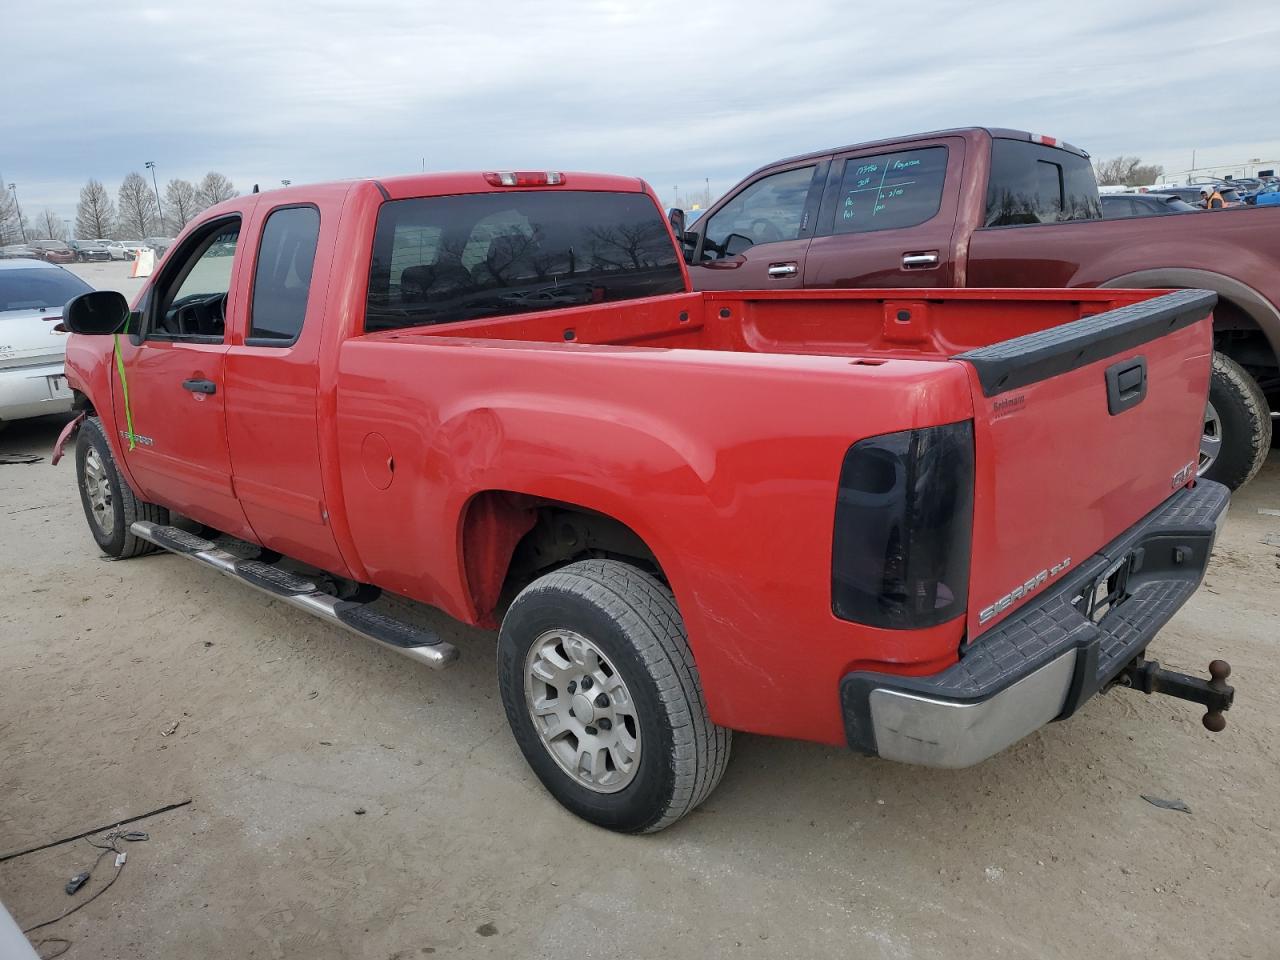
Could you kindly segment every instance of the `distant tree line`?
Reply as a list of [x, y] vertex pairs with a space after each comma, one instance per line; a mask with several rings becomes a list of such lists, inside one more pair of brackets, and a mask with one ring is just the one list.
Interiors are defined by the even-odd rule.
[[1144, 186], [1154, 184], [1164, 172], [1163, 166], [1156, 164], [1143, 164], [1140, 157], [1123, 155], [1107, 160], [1095, 161], [1095, 170], [1097, 181], [1100, 186]]
[[[91, 178], [80, 191], [73, 234], [80, 239], [110, 238], [139, 240], [151, 236], [173, 236], [204, 209], [238, 195], [233, 183], [223, 174], [211, 170], [197, 183], [177, 178], [169, 180], [159, 204], [151, 183], [139, 172], [130, 172], [119, 185], [114, 202], [105, 185]], [[67, 239], [66, 223], [52, 210], [47, 208], [34, 214], [19, 209], [5, 182], [0, 179], [0, 230], [0, 245], [22, 242], [24, 232], [27, 239]]]

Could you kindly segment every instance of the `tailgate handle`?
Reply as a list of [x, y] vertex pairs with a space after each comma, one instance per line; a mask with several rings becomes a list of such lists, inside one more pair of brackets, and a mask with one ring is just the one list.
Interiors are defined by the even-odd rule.
[[1137, 405], [1145, 398], [1147, 391], [1147, 364], [1144, 356], [1126, 360], [1108, 367], [1105, 372], [1109, 413], [1114, 416]]

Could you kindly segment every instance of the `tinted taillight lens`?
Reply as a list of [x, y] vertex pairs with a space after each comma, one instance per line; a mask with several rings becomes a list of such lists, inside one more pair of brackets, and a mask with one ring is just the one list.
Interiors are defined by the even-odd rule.
[[974, 459], [972, 420], [953, 424], [883, 435], [861, 441], [848, 450], [841, 468], [833, 543], [832, 578], [833, 612], [842, 619], [884, 628], [909, 629], [932, 626], [959, 616], [966, 609], [973, 507]]

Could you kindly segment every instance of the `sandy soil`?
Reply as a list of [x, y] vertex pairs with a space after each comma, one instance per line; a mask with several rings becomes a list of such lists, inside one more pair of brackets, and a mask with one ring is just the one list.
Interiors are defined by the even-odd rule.
[[[38, 934], [73, 940], [70, 958], [280, 957], [407, 960], [433, 954], [527, 958], [776, 957], [938, 958], [1276, 957], [1280, 910], [1280, 518], [1258, 510], [1280, 510], [1280, 457], [1273, 456], [1263, 475], [1237, 498], [1204, 587], [1151, 648], [1160, 660], [1198, 674], [1214, 655], [1231, 660], [1239, 700], [1222, 735], [1206, 733], [1192, 704], [1115, 691], [977, 768], [955, 772], [913, 769], [817, 746], [742, 736], [720, 789], [688, 820], [653, 838], [623, 838], [589, 827], [558, 808], [527, 770], [508, 732], [494, 685], [493, 636], [424, 613], [464, 654], [455, 670], [433, 674], [170, 555], [113, 563], [98, 556], [84, 523], [69, 464], [0, 465], [0, 746], [0, 856], [190, 797], [191, 805], [140, 823], [152, 840], [134, 845], [120, 881], [87, 909]], [[72, 903], [61, 888], [96, 852], [81, 841], [0, 863], [0, 896], [23, 927], [55, 915]], [[49, 420], [14, 424], [0, 438], [0, 454], [48, 453], [60, 424]], [[1139, 795], [1183, 799], [1191, 814], [1155, 808]], [[104, 863], [87, 893], [111, 876]]]

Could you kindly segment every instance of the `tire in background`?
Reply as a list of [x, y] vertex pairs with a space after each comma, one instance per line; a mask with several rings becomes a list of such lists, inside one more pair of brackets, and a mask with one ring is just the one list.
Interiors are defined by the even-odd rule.
[[1221, 443], [1216, 457], [1207, 467], [1201, 466], [1201, 476], [1224, 484], [1233, 490], [1247, 483], [1260, 469], [1269, 451], [1272, 437], [1272, 424], [1269, 408], [1258, 384], [1240, 365], [1226, 355], [1214, 352], [1208, 400], [1221, 424]]

